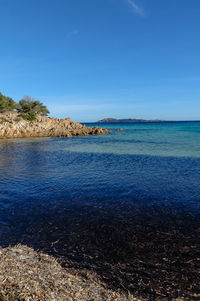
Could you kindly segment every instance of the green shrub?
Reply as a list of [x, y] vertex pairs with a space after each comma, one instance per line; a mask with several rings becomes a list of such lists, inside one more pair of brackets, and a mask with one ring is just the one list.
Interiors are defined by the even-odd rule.
[[16, 122], [22, 121], [21, 120], [21, 118], [19, 117], [17, 117], [13, 120]]
[[0, 117], [0, 123], [9, 122], [11, 122], [9, 120], [3, 117]]
[[36, 113], [29, 112], [27, 113], [21, 113], [19, 116], [23, 118], [25, 120], [32, 122], [36, 120]]
[[41, 114], [47, 116], [49, 113], [49, 111], [45, 105], [39, 101], [32, 98], [28, 96], [27, 96], [23, 98], [25, 99], [20, 100], [17, 107], [17, 111], [21, 113]]
[[27, 120], [32, 121], [36, 120], [36, 115], [39, 114], [47, 116], [49, 113], [49, 111], [45, 105], [41, 102], [40, 101], [30, 97], [31, 96], [26, 96], [16, 104], [14, 100], [12, 98], [5, 96], [1, 93], [0, 94], [0, 113], [2, 113], [10, 111], [17, 110], [17, 112], [21, 113], [22, 118]]
[[4, 96], [1, 92], [0, 94], [0, 113], [3, 113], [9, 111], [14, 111], [12, 110], [16, 109], [16, 104], [14, 100], [12, 98]]

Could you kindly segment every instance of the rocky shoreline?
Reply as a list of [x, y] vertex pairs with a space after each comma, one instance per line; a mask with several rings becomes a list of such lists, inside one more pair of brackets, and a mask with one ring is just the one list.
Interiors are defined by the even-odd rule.
[[37, 115], [36, 120], [31, 122], [22, 118], [20, 113], [14, 112], [8, 112], [6, 113], [0, 113], [0, 139], [19, 138], [45, 137], [68, 137], [79, 136], [98, 135], [102, 135], [106, 133], [112, 133], [109, 130], [97, 127], [87, 127], [79, 123], [72, 121], [71, 118], [60, 119], [52, 117], [49, 117], [41, 115]]

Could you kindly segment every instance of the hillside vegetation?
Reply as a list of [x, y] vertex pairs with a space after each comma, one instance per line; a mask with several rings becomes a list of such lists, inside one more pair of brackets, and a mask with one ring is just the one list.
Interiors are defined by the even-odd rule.
[[41, 114], [46, 116], [50, 113], [46, 106], [41, 102], [29, 96], [26, 96], [17, 103], [11, 98], [0, 93], [0, 113], [13, 112], [18, 112], [23, 119], [31, 121], [36, 120], [36, 116], [37, 114]]

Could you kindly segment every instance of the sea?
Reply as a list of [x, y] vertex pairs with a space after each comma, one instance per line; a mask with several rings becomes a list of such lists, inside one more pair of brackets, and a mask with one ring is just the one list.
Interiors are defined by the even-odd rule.
[[200, 122], [164, 122], [148, 123], [116, 124], [85, 124], [89, 126], [100, 126], [110, 130], [114, 133], [97, 136], [62, 138], [45, 138], [0, 140], [0, 246], [4, 247], [21, 243], [54, 256], [69, 268], [88, 270], [96, 273], [108, 286], [131, 291], [140, 296], [153, 296], [147, 300], [155, 300], [158, 291], [165, 296], [180, 296], [180, 292], [189, 300], [199, 294], [200, 242]]

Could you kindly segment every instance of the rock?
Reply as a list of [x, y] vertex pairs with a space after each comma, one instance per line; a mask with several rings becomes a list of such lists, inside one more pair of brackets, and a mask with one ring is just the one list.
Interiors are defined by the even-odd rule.
[[109, 130], [97, 127], [87, 127], [79, 123], [71, 121], [71, 118], [59, 119], [53, 117], [49, 117], [41, 115], [37, 115], [37, 120], [32, 122], [25, 120], [21, 117], [19, 113], [15, 112], [10, 112], [6, 113], [0, 113], [0, 139], [7, 138], [18, 138], [41, 137], [66, 137], [79, 136], [98, 135], [102, 135], [106, 133], [112, 133]]

